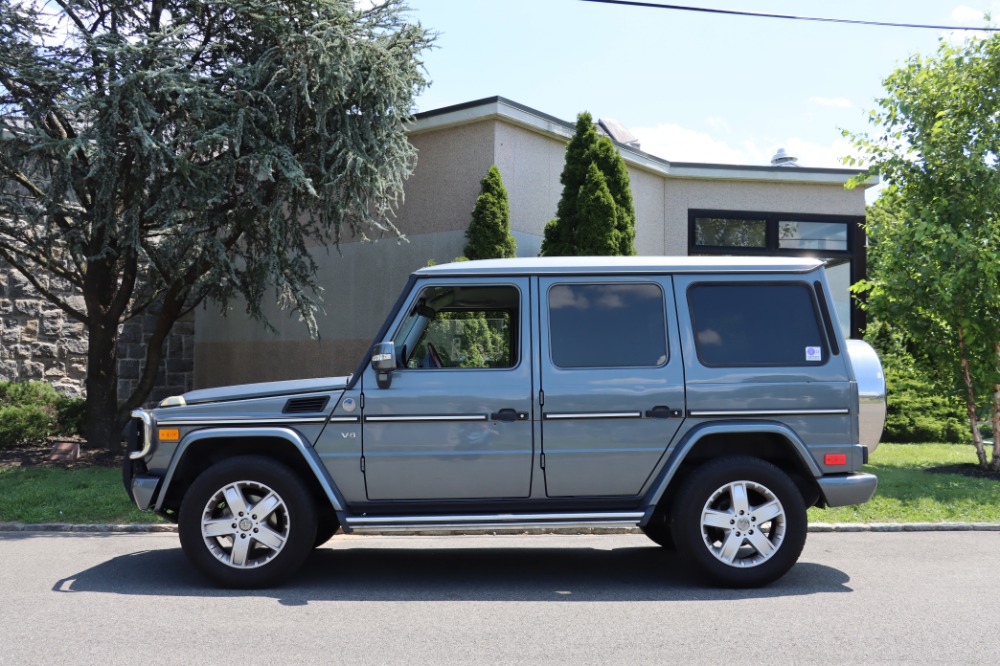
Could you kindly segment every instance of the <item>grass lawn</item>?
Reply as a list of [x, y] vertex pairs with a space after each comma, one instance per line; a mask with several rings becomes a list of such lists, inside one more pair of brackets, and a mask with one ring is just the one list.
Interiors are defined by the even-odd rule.
[[[981, 522], [1000, 523], [1000, 482], [954, 474], [929, 473], [923, 470], [930, 467], [976, 461], [972, 446], [933, 444], [905, 445], [883, 444], [873, 453], [866, 469], [879, 477], [879, 489], [873, 500], [864, 505], [809, 511], [809, 522], [844, 523], [922, 522]], [[74, 469], [19, 467], [0, 468], [0, 522], [45, 523], [154, 523], [163, 521], [154, 514], [138, 511], [128, 499], [122, 486], [121, 473], [118, 468], [92, 467]]]
[[991, 479], [973, 478], [957, 474], [928, 473], [923, 470], [931, 467], [976, 461], [974, 448], [970, 445], [928, 444], [881, 444], [873, 454], [865, 470], [879, 476], [879, 485], [875, 497], [867, 504], [822, 510], [809, 509], [809, 522], [850, 523], [896, 522], [901, 523], [924, 522], [979, 522], [1000, 523], [1000, 482]]
[[19, 467], [0, 468], [0, 522], [45, 523], [154, 523], [165, 522], [153, 513], [139, 511], [127, 496], [122, 483], [122, 474], [120, 468], [90, 467], [76, 469]]

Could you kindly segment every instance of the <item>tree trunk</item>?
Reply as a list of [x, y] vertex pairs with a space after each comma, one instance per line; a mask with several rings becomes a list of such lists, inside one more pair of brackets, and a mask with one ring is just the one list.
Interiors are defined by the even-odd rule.
[[88, 330], [88, 353], [86, 387], [87, 392], [86, 413], [86, 435], [89, 447], [116, 450], [120, 443], [120, 429], [117, 424], [118, 394], [117, 390], [118, 336], [117, 320], [105, 321], [92, 316]]
[[983, 439], [979, 429], [978, 417], [976, 411], [975, 392], [968, 361], [963, 329], [958, 327], [958, 336], [963, 380], [967, 390], [966, 403], [970, 424], [971, 431], [979, 465], [984, 470], [988, 469], [988, 463]]
[[[995, 472], [1000, 472], [1000, 383], [994, 384], [993, 405], [991, 420], [993, 435], [993, 444], [992, 457], [990, 465], [990, 469]], [[995, 359], [1000, 369], [1000, 342], [995, 345]]]

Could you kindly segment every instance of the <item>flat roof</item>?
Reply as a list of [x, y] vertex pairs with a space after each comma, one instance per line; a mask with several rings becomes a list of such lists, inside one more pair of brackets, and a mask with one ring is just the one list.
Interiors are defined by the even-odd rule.
[[[627, 163], [646, 170], [675, 178], [777, 182], [791, 182], [817, 184], [843, 184], [864, 170], [799, 166], [750, 165], [685, 162], [673, 162], [621, 143], [614, 142]], [[494, 96], [419, 113], [407, 127], [407, 133], [416, 134], [496, 118], [533, 131], [568, 141], [575, 131], [575, 123], [563, 120], [501, 96]], [[861, 184], [861, 189], [876, 185], [879, 179], [873, 177]]]
[[423, 268], [415, 271], [415, 275], [451, 276], [560, 274], [569, 275], [656, 273], [803, 273], [812, 271], [824, 264], [822, 260], [804, 257], [784, 258], [767, 257], [665, 256], [635, 256], [625, 257], [615, 256], [611, 257], [550, 257], [498, 259], [447, 263]]

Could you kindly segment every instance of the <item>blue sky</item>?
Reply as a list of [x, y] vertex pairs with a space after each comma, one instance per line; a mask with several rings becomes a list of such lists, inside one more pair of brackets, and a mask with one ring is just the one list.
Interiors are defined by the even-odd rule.
[[[847, 25], [717, 15], [597, 4], [576, 0], [408, 0], [412, 16], [439, 34], [435, 49], [424, 58], [432, 86], [417, 99], [419, 112], [499, 94], [562, 119], [573, 120], [580, 110], [620, 121], [640, 138], [643, 150], [673, 161], [767, 164], [778, 147], [785, 147], [804, 166], [837, 167], [850, 148], [840, 129], [864, 130], [884, 78], [913, 54], [932, 55], [940, 39], [962, 39], [944, 31]], [[873, 21], [985, 26], [984, 11], [1000, 17], [1000, 1], [956, 3], [949, 0], [843, 0], [835, 3], [814, 0], [653, 0], [674, 4]]]

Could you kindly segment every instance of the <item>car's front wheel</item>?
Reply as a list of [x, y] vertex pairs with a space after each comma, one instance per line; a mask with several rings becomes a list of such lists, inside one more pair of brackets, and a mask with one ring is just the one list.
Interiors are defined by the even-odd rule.
[[672, 530], [678, 551], [712, 581], [725, 586], [745, 588], [765, 585], [784, 575], [797, 561], [806, 540], [807, 520], [805, 503], [796, 485], [784, 471], [769, 462], [754, 457], [727, 457], [707, 463], [694, 470], [681, 487], [672, 512]]
[[213, 580], [226, 587], [255, 588], [273, 585], [296, 570], [311, 552], [317, 531], [316, 509], [311, 497], [297, 475], [286, 466], [272, 459], [260, 456], [242, 456], [222, 461], [205, 470], [189, 487], [182, 502], [178, 521], [180, 541], [184, 552], [196, 568]]

